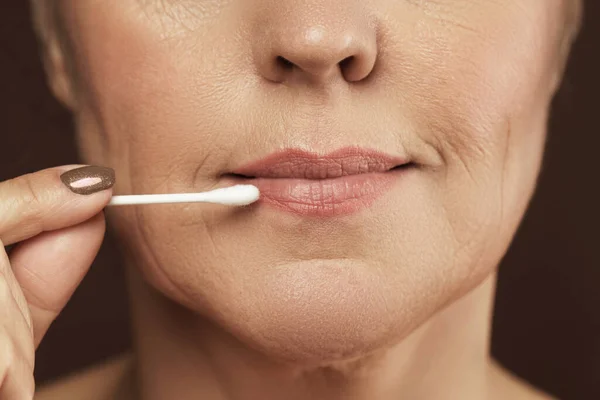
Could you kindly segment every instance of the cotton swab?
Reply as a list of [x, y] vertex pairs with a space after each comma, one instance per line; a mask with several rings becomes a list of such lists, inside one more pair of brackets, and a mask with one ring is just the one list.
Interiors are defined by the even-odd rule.
[[181, 203], [192, 202], [205, 202], [225, 205], [238, 206], [248, 205], [258, 200], [260, 196], [259, 190], [256, 186], [250, 185], [236, 185], [234, 186], [212, 190], [207, 192], [193, 193], [157, 194], [145, 195], [127, 195], [113, 196], [108, 205], [110, 206], [127, 205], [154, 204]]

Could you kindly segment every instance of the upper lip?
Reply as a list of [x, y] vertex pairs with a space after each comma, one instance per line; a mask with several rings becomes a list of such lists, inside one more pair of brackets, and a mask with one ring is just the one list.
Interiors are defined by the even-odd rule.
[[365, 173], [385, 172], [397, 167], [410, 163], [405, 157], [390, 155], [377, 150], [354, 147], [346, 147], [324, 155], [313, 153], [300, 149], [286, 149], [269, 155], [261, 159], [242, 166], [230, 172], [232, 174], [250, 178], [288, 178], [311, 179], [325, 179]]

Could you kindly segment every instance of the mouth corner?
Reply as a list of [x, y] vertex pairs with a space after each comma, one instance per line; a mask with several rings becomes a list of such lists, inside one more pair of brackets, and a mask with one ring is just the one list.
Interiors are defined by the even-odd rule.
[[415, 165], [412, 161], [407, 161], [409, 162], [402, 163], [394, 166], [388, 170], [388, 172], [402, 169], [406, 169], [412, 167], [416, 166]]
[[237, 180], [249, 180], [256, 179], [256, 177], [254, 176], [246, 175], [238, 173], [230, 172], [224, 172], [219, 175], [219, 178], [225, 178]]

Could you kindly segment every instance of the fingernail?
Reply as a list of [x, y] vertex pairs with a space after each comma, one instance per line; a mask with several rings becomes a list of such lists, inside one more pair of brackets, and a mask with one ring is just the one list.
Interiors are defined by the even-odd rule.
[[62, 182], [72, 191], [77, 194], [88, 195], [102, 191], [111, 188], [115, 183], [115, 174], [113, 169], [111, 168], [95, 166], [86, 166], [67, 171], [60, 176]]

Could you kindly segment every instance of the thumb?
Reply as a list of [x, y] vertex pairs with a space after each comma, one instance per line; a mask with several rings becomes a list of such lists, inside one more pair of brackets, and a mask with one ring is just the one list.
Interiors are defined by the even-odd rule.
[[11, 253], [10, 261], [14, 275], [23, 293], [29, 309], [35, 341], [36, 349], [51, 324], [62, 310], [89, 269], [101, 245], [104, 236], [105, 226], [104, 214], [101, 212], [92, 218], [80, 224], [57, 230], [45, 232], [20, 243]]

